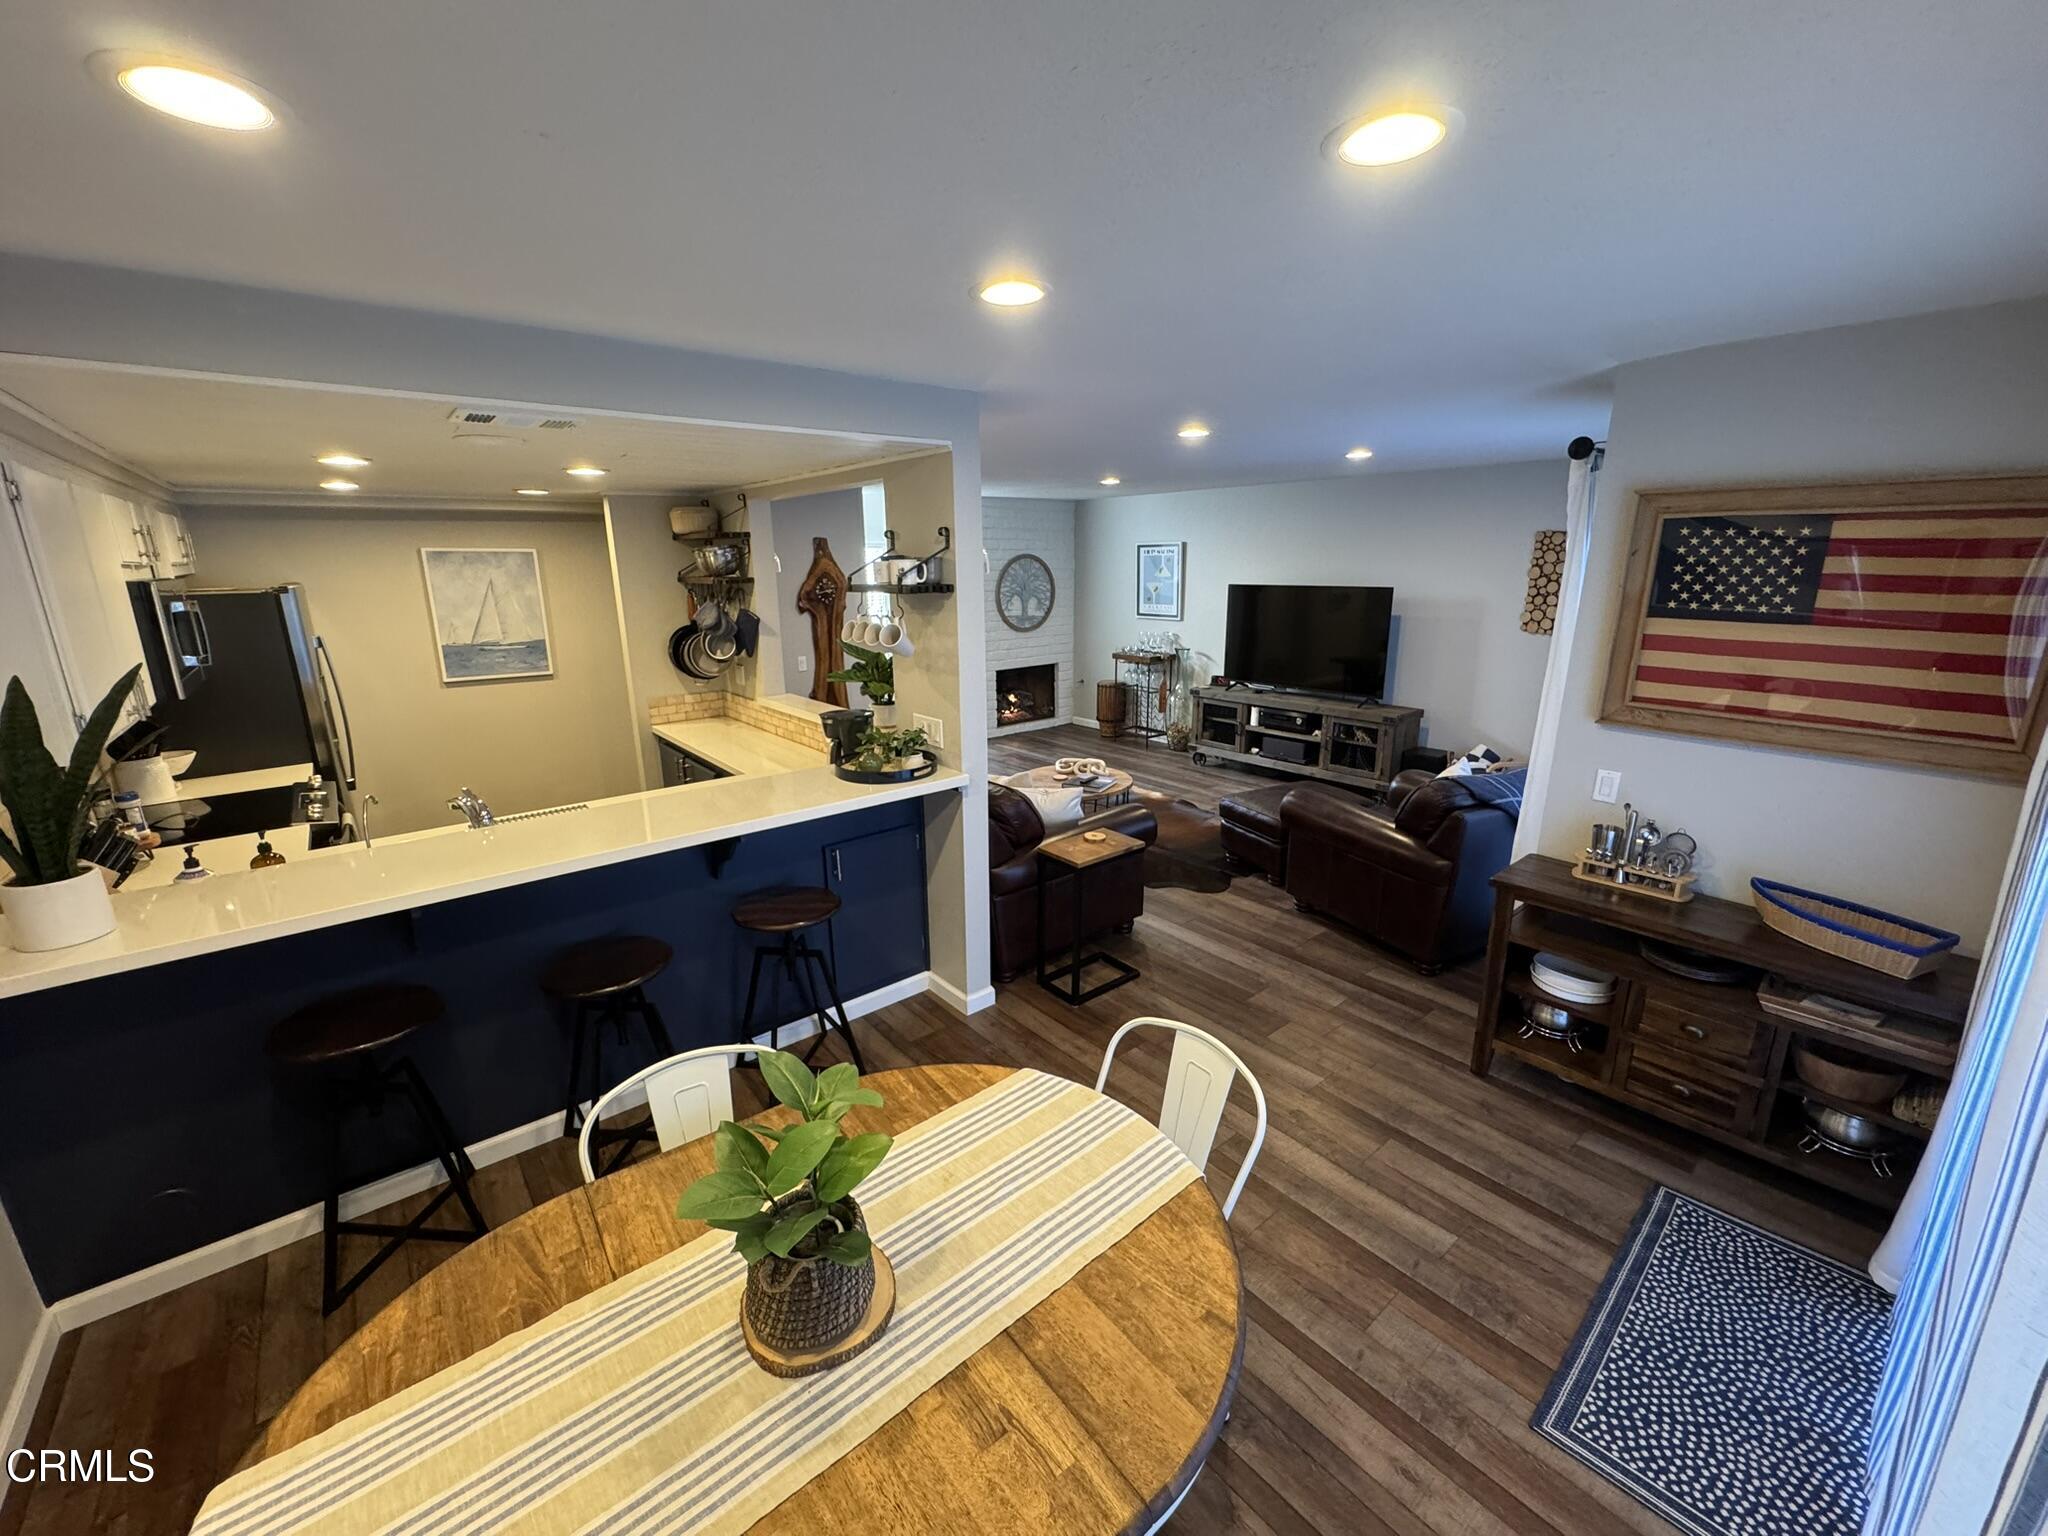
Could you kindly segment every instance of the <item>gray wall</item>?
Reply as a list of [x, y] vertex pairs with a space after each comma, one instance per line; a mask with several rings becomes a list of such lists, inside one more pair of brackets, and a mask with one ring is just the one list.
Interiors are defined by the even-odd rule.
[[794, 610], [794, 594], [813, 557], [812, 539], [825, 536], [840, 568], [851, 578], [865, 558], [862, 494], [858, 485], [845, 489], [777, 500], [772, 503], [772, 550], [782, 565], [777, 586], [776, 611], [770, 618], [783, 638], [781, 686], [783, 691], [803, 697], [810, 697], [820, 663], [813, 657], [808, 616]]
[[[433, 513], [351, 506], [344, 511], [205, 507], [189, 510], [205, 585], [303, 584], [313, 620], [332, 648], [348, 696], [362, 788], [379, 796], [371, 829], [394, 833], [456, 822], [445, 800], [465, 782], [503, 813], [633, 792], [641, 786], [628, 732], [629, 704], [604, 523], [596, 514]], [[441, 682], [419, 551], [424, 546], [538, 549], [555, 674], [547, 678], [449, 684]]]
[[1619, 371], [1606, 463], [1599, 479], [1590, 563], [1539, 847], [1563, 857], [1582, 847], [1587, 826], [1611, 810], [1589, 798], [1596, 768], [1621, 769], [1624, 797], [1696, 835], [1708, 860], [1701, 888], [1743, 901], [1751, 874], [1771, 875], [1958, 930], [1973, 951], [1985, 935], [2021, 799], [2019, 787], [1975, 777], [1596, 724], [1636, 495], [1643, 490], [2041, 471], [2048, 462], [2048, 301], [2031, 301], [1705, 349], [1626, 366]]
[[[1534, 532], [1563, 526], [1565, 471], [1561, 445], [1557, 462], [1385, 475], [1368, 471], [1340, 480], [1093, 500], [1080, 504], [1077, 528], [1076, 714], [1093, 717], [1094, 681], [1108, 675], [1110, 653], [1142, 631], [1175, 628], [1195, 651], [1199, 679], [1222, 671], [1227, 588], [1232, 582], [1390, 586], [1394, 589], [1395, 647], [1387, 700], [1425, 709], [1425, 741], [1455, 751], [1483, 740], [1517, 757], [1527, 752], [1550, 641], [1518, 629]], [[1139, 542], [1187, 541], [1184, 618], [1178, 623], [1136, 616], [1136, 547]]]

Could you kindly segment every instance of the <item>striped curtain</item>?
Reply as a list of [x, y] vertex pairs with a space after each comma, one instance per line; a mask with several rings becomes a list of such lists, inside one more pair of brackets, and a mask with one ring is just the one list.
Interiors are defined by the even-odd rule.
[[[1965, 1527], [1954, 1521], [1978, 1492], [1988, 1502], [2005, 1470], [2024, 1417], [1996, 1411], [2000, 1398], [2029, 1396], [2042, 1364], [2028, 1349], [2043, 1342], [2038, 1321], [2031, 1340], [1986, 1330], [1995, 1305], [2034, 1301], [2048, 1315], [2048, 1278], [2023, 1250], [2018, 1264], [2008, 1265], [2048, 1125], [2048, 969], [2041, 961], [2048, 904], [2048, 756], [2035, 764], [1955, 1076], [1933, 1138], [1895, 1224], [1871, 1262], [1873, 1278], [1897, 1291], [1890, 1348], [1873, 1413], [1864, 1536], [1894, 1536], [1982, 1529], [1983, 1502]], [[2048, 1209], [2048, 1186], [2031, 1214]]]

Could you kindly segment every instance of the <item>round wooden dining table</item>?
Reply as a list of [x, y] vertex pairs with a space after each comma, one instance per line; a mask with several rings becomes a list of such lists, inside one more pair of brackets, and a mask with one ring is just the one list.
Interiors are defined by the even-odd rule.
[[[1205, 1182], [1193, 1181], [1075, 1276], [752, 1526], [753, 1533], [1019, 1531], [1072, 1533], [1148, 1531], [1191, 1485], [1223, 1424], [1241, 1364], [1244, 1335], [1240, 1269], [1228, 1228]], [[680, 1190], [714, 1167], [709, 1137], [635, 1163], [525, 1212], [449, 1257], [349, 1337], [289, 1400], [245, 1458], [245, 1466], [286, 1450], [705, 1234], [705, 1226], [672, 1215]], [[864, 1078], [887, 1102], [846, 1116], [847, 1131], [899, 1132], [1001, 1081], [1011, 1069], [986, 1065], [940, 1065], [875, 1072]], [[766, 1125], [786, 1124], [794, 1114], [778, 1106], [756, 1118]]]

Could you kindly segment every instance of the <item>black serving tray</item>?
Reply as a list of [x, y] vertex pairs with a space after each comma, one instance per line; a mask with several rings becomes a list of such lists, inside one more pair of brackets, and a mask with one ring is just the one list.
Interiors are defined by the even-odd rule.
[[924, 764], [921, 768], [876, 772], [859, 771], [845, 765], [834, 764], [834, 772], [842, 779], [851, 782], [867, 784], [886, 784], [908, 782], [928, 777], [935, 773], [938, 766], [938, 761], [928, 753], [922, 753]]

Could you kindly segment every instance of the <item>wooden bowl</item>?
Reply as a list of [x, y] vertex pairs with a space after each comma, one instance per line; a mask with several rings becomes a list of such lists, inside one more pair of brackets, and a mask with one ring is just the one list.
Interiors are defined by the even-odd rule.
[[1817, 1040], [1801, 1039], [1795, 1046], [1793, 1062], [1796, 1075], [1811, 1087], [1834, 1098], [1858, 1105], [1887, 1106], [1907, 1081], [1908, 1073], [1847, 1049]]

